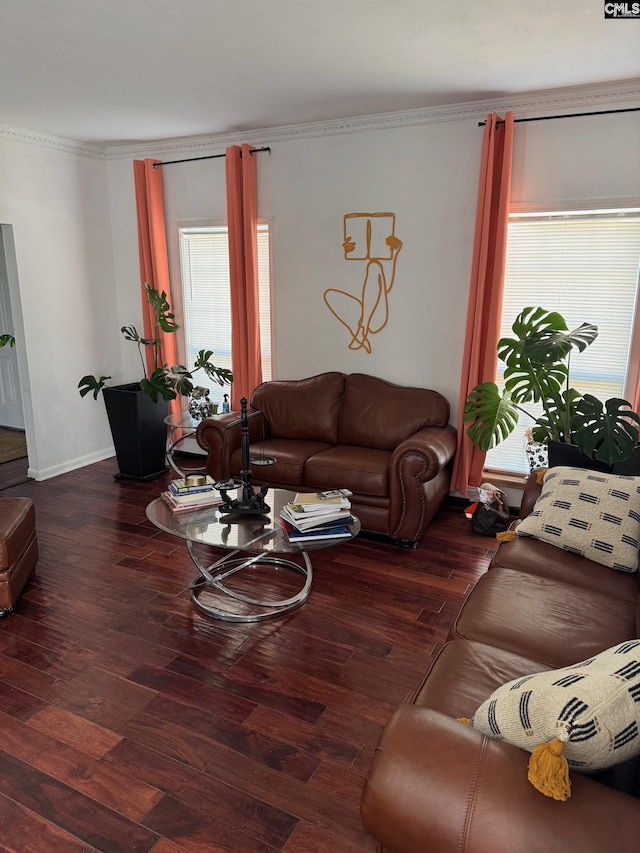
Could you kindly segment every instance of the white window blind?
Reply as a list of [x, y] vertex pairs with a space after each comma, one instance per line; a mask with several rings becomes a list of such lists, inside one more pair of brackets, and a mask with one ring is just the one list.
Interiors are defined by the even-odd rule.
[[[183, 299], [184, 337], [186, 364], [192, 365], [200, 349], [213, 350], [212, 362], [218, 366], [233, 370], [231, 355], [231, 318], [228, 237], [227, 226], [179, 227], [179, 238]], [[271, 320], [270, 230], [268, 223], [260, 223], [257, 233], [260, 329], [263, 379], [268, 381], [272, 376]], [[213, 402], [222, 403], [224, 393], [229, 393], [229, 387], [223, 388], [210, 380], [202, 370], [195, 375], [197, 384], [210, 388], [210, 397]]]
[[[640, 264], [640, 210], [595, 212], [591, 211], [550, 214], [514, 214], [509, 219], [502, 318], [500, 336], [513, 337], [512, 323], [524, 307], [536, 306], [561, 312], [570, 329], [589, 321], [598, 327], [599, 335], [596, 341], [582, 353], [572, 352], [570, 374], [572, 386], [582, 393], [591, 393], [603, 400], [614, 396], [623, 397]], [[524, 451], [526, 429], [534, 422], [522, 414], [514, 432], [507, 440], [488, 452], [485, 464], [486, 469], [526, 473], [528, 467]], [[525, 403], [524, 408], [536, 415], [543, 410]], [[497, 383], [502, 388], [502, 365], [499, 361]]]

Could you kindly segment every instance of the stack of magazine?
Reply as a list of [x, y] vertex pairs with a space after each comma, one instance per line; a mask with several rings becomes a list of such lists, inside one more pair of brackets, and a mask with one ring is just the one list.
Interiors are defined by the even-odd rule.
[[197, 479], [204, 480], [196, 485], [190, 484], [189, 478], [180, 478], [171, 481], [166, 491], [160, 496], [173, 512], [177, 512], [219, 505], [223, 502], [219, 493], [214, 487], [214, 480], [209, 476]]
[[354, 519], [351, 513], [350, 491], [344, 489], [312, 493], [298, 493], [293, 501], [282, 508], [280, 521], [289, 541], [304, 542], [333, 539], [347, 538], [352, 535], [352, 526]]

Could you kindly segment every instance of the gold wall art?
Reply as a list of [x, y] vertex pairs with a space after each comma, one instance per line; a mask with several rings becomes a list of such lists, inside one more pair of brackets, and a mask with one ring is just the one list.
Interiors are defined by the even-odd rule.
[[371, 353], [370, 335], [374, 335], [381, 331], [388, 322], [389, 312], [388, 296], [394, 284], [397, 258], [403, 243], [395, 234], [395, 214], [390, 212], [371, 213], [349, 213], [344, 216], [344, 237], [343, 246], [345, 259], [349, 261], [359, 261], [364, 268], [364, 278], [360, 295], [333, 288], [327, 289], [323, 294], [326, 305], [338, 320], [348, 329], [350, 336], [348, 347], [352, 350], [364, 349], [367, 353]]

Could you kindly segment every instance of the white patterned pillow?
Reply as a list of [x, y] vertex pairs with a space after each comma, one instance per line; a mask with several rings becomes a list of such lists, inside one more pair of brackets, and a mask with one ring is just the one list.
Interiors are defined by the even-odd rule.
[[541, 540], [599, 563], [621, 571], [634, 572], [638, 569], [638, 551], [640, 540], [640, 478], [596, 472], [582, 469], [559, 466], [550, 469], [545, 473], [542, 491], [531, 513], [517, 526], [517, 534]]
[[[629, 640], [575, 665], [518, 678], [500, 687], [479, 707], [470, 724], [484, 734], [532, 752], [540, 745], [556, 740], [562, 742], [560, 749], [569, 766], [584, 771], [593, 771], [610, 767], [640, 754], [640, 640]], [[530, 781], [546, 794], [554, 797], [532, 780], [530, 765]]]

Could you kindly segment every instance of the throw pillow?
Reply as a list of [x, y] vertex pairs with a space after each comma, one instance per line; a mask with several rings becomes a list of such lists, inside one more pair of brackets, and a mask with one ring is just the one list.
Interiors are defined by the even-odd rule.
[[577, 468], [555, 467], [545, 472], [542, 492], [535, 504], [533, 511], [517, 526], [517, 535], [539, 539], [617, 570], [632, 572], [638, 569], [638, 551], [640, 540], [640, 477], [634, 477], [602, 473]]
[[469, 724], [490, 737], [498, 739], [532, 752], [529, 764], [529, 781], [543, 794], [564, 801], [570, 796], [569, 767], [584, 771], [593, 771], [607, 768], [640, 754], [640, 640], [629, 640], [575, 665], [518, 678], [498, 688], [479, 708]]

